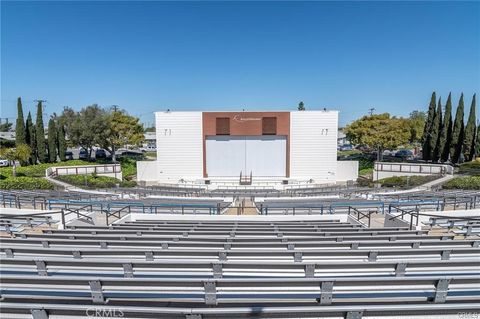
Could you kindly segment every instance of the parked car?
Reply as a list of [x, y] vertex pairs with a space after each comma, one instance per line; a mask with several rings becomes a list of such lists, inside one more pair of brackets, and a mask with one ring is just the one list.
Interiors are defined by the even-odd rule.
[[95, 158], [98, 159], [106, 159], [107, 157], [106, 151], [103, 149], [97, 149], [95, 152]]
[[354, 149], [352, 145], [344, 144], [345, 145], [341, 145], [339, 149], [341, 151], [350, 151]]
[[413, 158], [413, 152], [409, 150], [405, 149], [401, 149], [403, 150], [400, 150], [395, 153], [395, 157], [400, 158], [402, 158], [404, 160], [412, 160]]
[[79, 159], [81, 160], [85, 160], [85, 161], [89, 160], [89, 155], [87, 151], [88, 150], [82, 149], [80, 149], [79, 154]]
[[144, 158], [144, 155], [142, 151], [138, 151], [126, 150], [119, 153], [118, 152], [117, 158], [128, 158], [135, 159], [139, 160]]
[[68, 162], [68, 160], [72, 160], [74, 159], [73, 156], [73, 152], [69, 151], [66, 151], [65, 154], [65, 158]]
[[9, 166], [9, 161], [5, 159], [0, 159], [0, 167], [5, 167]]

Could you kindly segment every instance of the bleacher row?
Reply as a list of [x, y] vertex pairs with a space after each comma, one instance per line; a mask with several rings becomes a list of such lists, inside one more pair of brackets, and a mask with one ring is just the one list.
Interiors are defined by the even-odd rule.
[[[0, 249], [1, 269], [1, 312], [6, 317], [43, 319], [50, 318], [89, 317], [94, 310], [127, 318], [312, 318], [335, 317], [345, 318], [380, 317], [409, 318], [413, 316], [435, 315], [439, 318], [455, 317], [459, 313], [478, 313], [480, 309], [480, 237], [473, 235], [460, 238], [445, 227], [443, 232], [432, 234], [430, 230], [411, 230], [407, 227], [365, 228], [361, 225], [340, 221], [333, 216], [328, 219], [303, 219], [298, 217], [287, 220], [223, 220], [217, 219], [127, 220], [107, 226], [84, 225], [57, 229], [45, 226], [40, 227], [34, 218], [18, 227], [21, 217], [2, 216], [0, 223], [12, 226], [8, 232], [4, 232]], [[437, 225], [450, 222], [438, 220]]]

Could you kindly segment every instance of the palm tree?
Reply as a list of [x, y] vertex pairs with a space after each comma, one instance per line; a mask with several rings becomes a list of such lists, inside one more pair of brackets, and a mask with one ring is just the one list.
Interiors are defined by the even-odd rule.
[[25, 163], [30, 158], [31, 152], [31, 148], [26, 144], [21, 144], [14, 148], [4, 148], [0, 149], [0, 155], [8, 160], [12, 163], [12, 176], [16, 178], [16, 166], [17, 161]]

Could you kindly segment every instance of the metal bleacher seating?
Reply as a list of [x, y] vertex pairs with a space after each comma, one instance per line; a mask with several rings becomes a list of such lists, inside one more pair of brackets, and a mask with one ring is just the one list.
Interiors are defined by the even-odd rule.
[[[74, 226], [63, 229], [48, 228], [35, 231], [10, 231], [3, 237], [0, 249], [1, 269], [1, 312], [7, 317], [40, 319], [89, 317], [93, 311], [125, 318], [309, 318], [338, 317], [342, 318], [383, 317], [408, 318], [412, 316], [433, 315], [444, 318], [462, 313], [478, 313], [480, 309], [480, 237], [469, 236], [459, 239], [452, 233], [430, 234], [428, 230], [411, 230], [407, 227], [366, 228], [361, 225], [341, 222], [332, 215], [330, 219], [304, 220], [298, 216], [289, 220], [216, 220], [210, 219], [180, 220], [146, 220], [124, 221], [107, 226]], [[2, 223], [9, 226], [13, 221], [3, 218]]]

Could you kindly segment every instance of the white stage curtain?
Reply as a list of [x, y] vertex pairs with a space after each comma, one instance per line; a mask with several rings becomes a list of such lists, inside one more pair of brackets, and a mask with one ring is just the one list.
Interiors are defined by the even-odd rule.
[[211, 136], [206, 138], [206, 161], [207, 173], [209, 177], [238, 177], [241, 171], [245, 175], [249, 175], [251, 171], [253, 176], [264, 177], [286, 177], [286, 136], [272, 136], [266, 135], [264, 136]]

